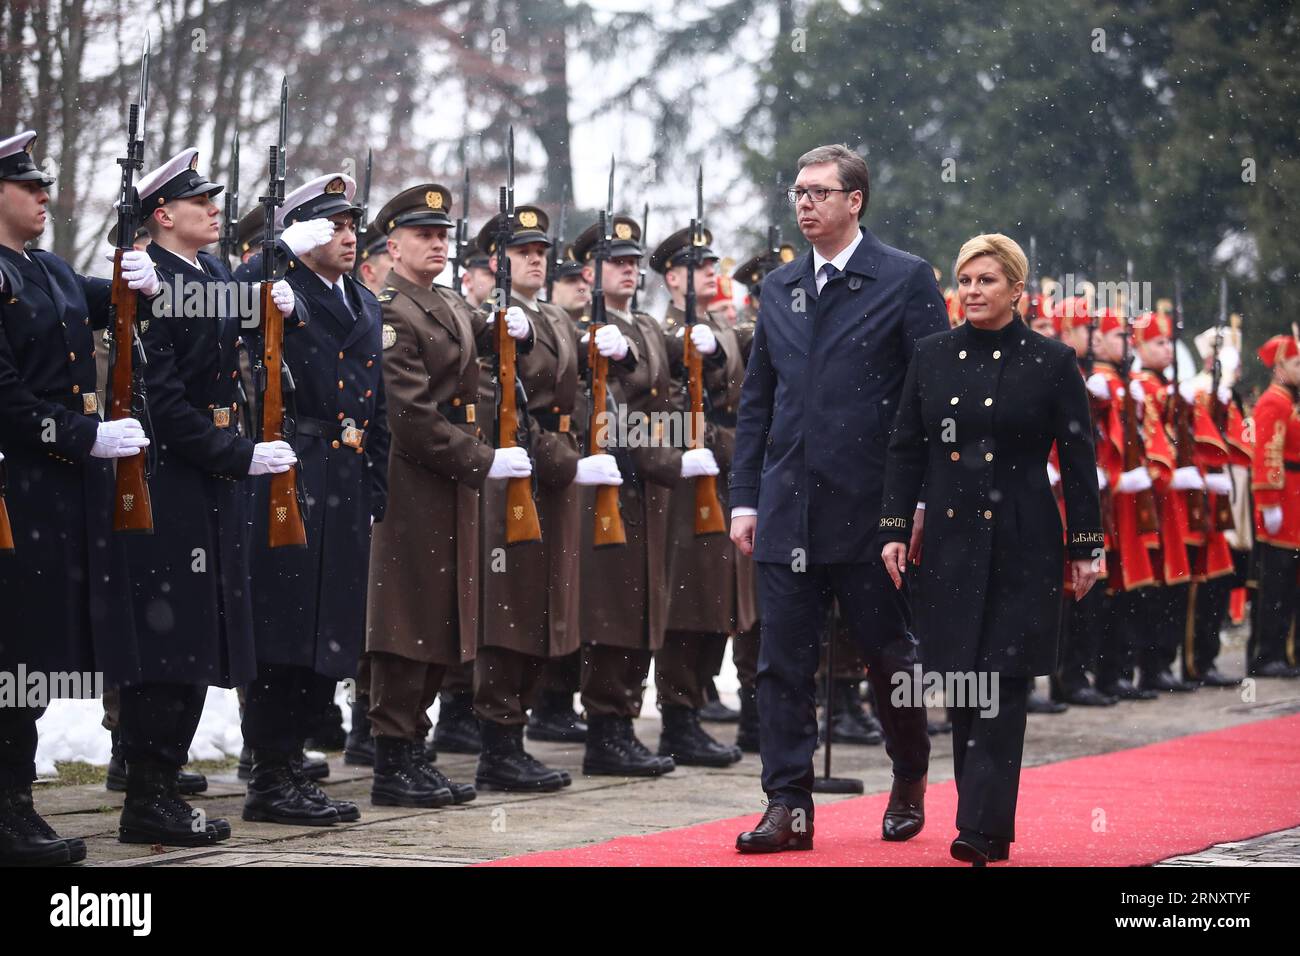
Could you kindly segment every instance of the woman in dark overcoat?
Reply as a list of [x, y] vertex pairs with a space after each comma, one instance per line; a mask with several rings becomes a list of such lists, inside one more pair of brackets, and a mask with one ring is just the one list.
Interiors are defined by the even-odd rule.
[[[925, 501], [914, 626], [921, 645], [927, 688], [942, 678], [947, 705], [952, 708], [954, 762], [959, 799], [953, 857], [977, 864], [1009, 857], [1026, 723], [1026, 693], [1035, 676], [1054, 671], [1063, 604], [1061, 566], [1068, 547], [1076, 601], [1083, 597], [1097, 578], [1103, 553], [1098, 489], [1086, 391], [1072, 349], [1032, 331], [1017, 317], [1015, 306], [1024, 289], [1028, 262], [1018, 243], [991, 233], [968, 240], [959, 253], [954, 274], [967, 323], [921, 340], [908, 372], [889, 447], [881, 523], [882, 559], [896, 586], [902, 587], [915, 507]], [[1069, 534], [1065, 536], [1046, 470], [1052, 443], [1058, 446]]]

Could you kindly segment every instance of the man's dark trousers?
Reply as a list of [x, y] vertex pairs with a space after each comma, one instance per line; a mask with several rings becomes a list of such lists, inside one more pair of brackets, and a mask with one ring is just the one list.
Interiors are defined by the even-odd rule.
[[897, 591], [879, 560], [861, 563], [813, 564], [800, 571], [785, 563], [757, 562], [761, 605], [764, 609], [757, 680], [763, 787], [770, 801], [813, 814], [814, 753], [818, 740], [815, 697], [815, 676], [819, 662], [820, 641], [832, 600], [838, 600], [844, 624], [863, 655], [895, 776], [913, 782], [927, 774], [930, 747], [925, 709], [918, 693], [907, 694], [902, 706], [894, 706], [895, 674], [901, 672], [912, 683], [920, 648], [908, 629], [910, 616], [906, 587]]

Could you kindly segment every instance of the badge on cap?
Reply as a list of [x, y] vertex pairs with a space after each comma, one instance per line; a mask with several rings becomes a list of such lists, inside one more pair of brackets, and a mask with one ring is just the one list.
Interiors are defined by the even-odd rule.
[[425, 200], [427, 205], [430, 209], [439, 210], [443, 208], [443, 198], [441, 193], [437, 191], [432, 190], [425, 193]]
[[520, 213], [518, 218], [520, 225], [526, 228], [534, 228], [538, 225], [538, 221], [536, 213], [530, 210], [525, 210]]
[[631, 227], [628, 223], [620, 222], [615, 225], [615, 236], [620, 239], [625, 240], [631, 239], [632, 235]]
[[389, 349], [395, 345], [397, 341], [397, 334], [396, 330], [392, 325], [384, 324], [382, 328], [382, 343], [385, 350]]
[[343, 179], [336, 177], [327, 184], [325, 188], [324, 193], [328, 195], [343, 194], [346, 190], [346, 185]]

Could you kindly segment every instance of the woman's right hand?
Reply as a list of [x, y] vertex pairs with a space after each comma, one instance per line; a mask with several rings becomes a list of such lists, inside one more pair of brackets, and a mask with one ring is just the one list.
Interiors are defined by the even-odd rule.
[[897, 589], [901, 589], [903, 577], [905, 573], [908, 549], [906, 544], [899, 542], [888, 542], [882, 550], [881, 557], [886, 570]]

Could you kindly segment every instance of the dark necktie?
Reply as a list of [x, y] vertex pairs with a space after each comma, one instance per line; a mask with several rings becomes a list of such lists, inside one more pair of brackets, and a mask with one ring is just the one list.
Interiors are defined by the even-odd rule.
[[820, 271], [827, 283], [842, 275], [842, 271], [830, 262], [825, 262]]
[[345, 313], [351, 320], [352, 322], [356, 322], [356, 317], [347, 299], [346, 294], [342, 285], [338, 284], [333, 286], [332, 288], [335, 295], [342, 305]]

